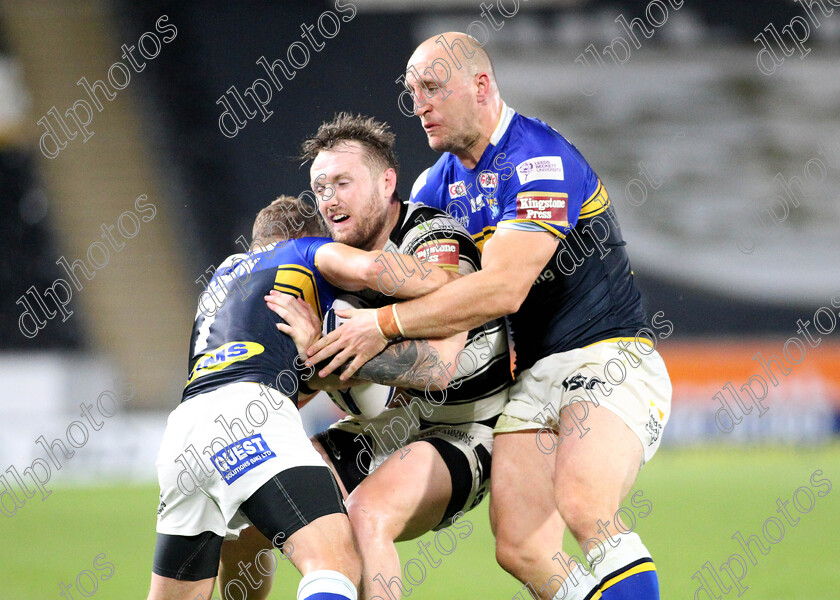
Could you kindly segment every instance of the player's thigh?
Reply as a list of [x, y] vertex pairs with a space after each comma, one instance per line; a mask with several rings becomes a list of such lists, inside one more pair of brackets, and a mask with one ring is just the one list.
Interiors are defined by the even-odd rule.
[[376, 534], [395, 540], [412, 539], [432, 529], [442, 521], [452, 495], [452, 483], [449, 468], [438, 450], [430, 443], [420, 441], [409, 444], [389, 457], [357, 486], [347, 498], [347, 510], [356, 529], [372, 530]]
[[[273, 547], [270, 540], [255, 527], [251, 526], [241, 531], [237, 540], [225, 540], [222, 546], [220, 570], [220, 577], [224, 580], [236, 577], [239, 568], [237, 565], [241, 562], [252, 565], [257, 559], [258, 554], [264, 550], [271, 550]], [[263, 578], [270, 577], [273, 573], [269, 575], [262, 575]]]
[[179, 597], [178, 594], [186, 590], [201, 589], [209, 583], [211, 589], [217, 573], [222, 542], [222, 537], [210, 531], [205, 531], [197, 535], [157, 534], [152, 571], [153, 575], [150, 596], [156, 598]]
[[491, 528], [498, 542], [517, 546], [528, 544], [561, 546], [564, 525], [556, 506], [554, 498], [554, 456], [543, 452], [537, 444], [537, 430], [530, 429], [496, 434], [494, 441], [490, 487], [490, 518]]
[[588, 412], [585, 421], [585, 433], [581, 436], [575, 428], [576, 417], [572, 412], [573, 406], [562, 410], [560, 419], [561, 443], [555, 454], [555, 497], [558, 508], [574, 533], [583, 535], [597, 528], [596, 522], [598, 518], [611, 517], [631, 488], [642, 464], [644, 454], [640, 439], [619, 416], [604, 406], [586, 402], [580, 404], [578, 408], [586, 408]]
[[[220, 577], [226, 580], [226, 570], [230, 570], [232, 574], [239, 571], [237, 566], [240, 562], [253, 563], [261, 551], [273, 549], [272, 542], [255, 527], [251, 526], [244, 529], [236, 540], [225, 540], [222, 547]], [[318, 525], [302, 536], [298, 536], [298, 545], [308, 546], [317, 541], [317, 545], [311, 553], [317, 556], [323, 553], [323, 538], [315, 533], [321, 530], [325, 523], [332, 523], [331, 518], [323, 522], [317, 520]], [[332, 472], [343, 498], [347, 497], [347, 493], [341, 480], [338, 476], [330, 455], [314, 435], [310, 440], [314, 448], [321, 456]], [[340, 528], [346, 526], [346, 518], [337, 526]], [[271, 578], [273, 574], [273, 569], [269, 575], [262, 575], [263, 579]], [[311, 536], [312, 542], [307, 543], [307, 538]]]
[[[237, 577], [239, 570], [238, 563], [252, 564], [257, 560], [260, 553], [273, 548], [272, 542], [255, 527], [251, 526], [240, 531], [238, 539], [227, 539], [223, 542], [219, 573], [220, 585]], [[311, 440], [314, 448], [321, 456], [332, 472], [342, 493], [342, 497], [346, 497], [343, 484], [337, 476], [329, 454], [324, 449], [314, 436]], [[260, 570], [260, 581], [272, 580], [274, 570], [270, 569], [268, 575], [264, 575]]]
[[[278, 473], [251, 495], [240, 507], [241, 511], [257, 529], [287, 556], [304, 574], [310, 570], [321, 569], [334, 569], [345, 573], [345, 568], [356, 569], [357, 560], [341, 494], [334, 477], [327, 467], [302, 466], [288, 469]], [[295, 537], [297, 533], [306, 529], [303, 535]]]
[[601, 343], [543, 357], [519, 375], [509, 393], [510, 399], [502, 418], [511, 417], [541, 422], [556, 429], [558, 436], [552, 440], [546, 437], [540, 445], [555, 456], [554, 478], [555, 496], [564, 520], [573, 530], [580, 527], [582, 518], [605, 514], [606, 507], [617, 507], [630, 488], [641, 465], [656, 452], [670, 409], [671, 386], [662, 359], [649, 345], [641, 344], [642, 351], [616, 341]]
[[240, 511], [276, 548], [282, 548], [296, 531], [321, 517], [334, 514], [346, 515], [343, 501], [334, 477], [326, 465], [294, 467], [278, 472], [250, 495], [240, 506]]
[[147, 600], [192, 600], [199, 597], [204, 597], [209, 598], [212, 593], [215, 581], [215, 577], [205, 579], [197, 581], [182, 581], [152, 573], [150, 590]]
[[320, 517], [294, 532], [284, 544], [283, 552], [302, 575], [318, 570], [334, 570], [342, 573], [357, 583], [360, 575], [360, 563], [353, 539], [352, 530], [347, 515], [337, 513]]
[[595, 527], [580, 520], [606, 517], [616, 510], [631, 488], [641, 466], [655, 454], [661, 440], [661, 434], [670, 414], [671, 386], [664, 364], [654, 349], [636, 353], [632, 362], [627, 357], [627, 345], [623, 348], [614, 343], [602, 343], [578, 352], [589, 361], [587, 365], [579, 370], [592, 383], [598, 371], [620, 378], [609, 387], [597, 385], [584, 395], [579, 388], [571, 401], [566, 397], [560, 414], [558, 446], [555, 465], [556, 498], [562, 514], [573, 529]]

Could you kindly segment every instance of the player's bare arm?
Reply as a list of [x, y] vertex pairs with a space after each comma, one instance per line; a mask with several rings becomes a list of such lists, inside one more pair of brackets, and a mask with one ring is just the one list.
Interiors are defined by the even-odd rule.
[[395, 387], [407, 387], [415, 389], [424, 389], [432, 382], [442, 388], [448, 386], [454, 373], [454, 358], [466, 343], [466, 332], [461, 332], [443, 340], [409, 339], [390, 344], [380, 353], [362, 365], [354, 374], [353, 378], [373, 381]]
[[427, 294], [439, 288], [445, 284], [459, 277], [458, 274], [433, 265], [424, 265], [412, 255], [397, 255], [391, 252], [362, 250], [340, 243], [332, 243], [320, 247], [316, 255], [319, 270], [331, 284], [348, 291], [358, 291], [366, 288], [381, 292], [381, 280], [383, 273], [404, 271], [399, 261], [405, 264], [416, 264], [419, 268], [412, 270], [412, 274], [406, 277], [403, 284], [397, 287], [394, 296], [398, 298], [413, 298]]
[[[425, 296], [400, 304], [397, 312], [402, 334], [410, 338], [438, 338], [469, 330], [495, 318], [516, 312], [529, 293], [532, 285], [552, 256], [558, 240], [551, 234], [500, 228], [485, 245], [482, 257], [482, 269], [445, 285], [438, 290]], [[320, 377], [328, 375], [342, 364], [350, 363], [340, 377], [347, 380], [368, 360], [383, 350], [388, 342], [377, 322], [377, 310], [351, 310], [338, 312], [341, 317], [349, 319], [343, 326], [317, 341], [307, 352], [311, 362], [316, 363], [334, 357], [319, 373]], [[379, 310], [392, 311], [389, 307]]]
[[[286, 322], [276, 323], [277, 329], [291, 337], [299, 353], [299, 362], [295, 366], [300, 370], [304, 370], [306, 357], [305, 350], [321, 336], [321, 322], [311, 306], [305, 301], [285, 293], [272, 290], [265, 298], [269, 307]], [[298, 398], [298, 409], [302, 408], [320, 391], [331, 392], [340, 389], [362, 384], [367, 382], [356, 379], [340, 381], [337, 374], [322, 378], [313, 373], [311, 377], [305, 381], [308, 387], [317, 391], [307, 394], [301, 391]]]
[[[339, 380], [335, 374], [324, 378], [314, 376], [306, 382], [310, 388], [329, 391], [368, 381], [396, 387], [423, 389], [432, 381], [445, 388], [454, 374], [454, 358], [466, 343], [466, 334], [460, 332], [449, 338], [441, 340], [418, 340], [410, 339], [390, 344], [387, 348], [362, 366], [356, 373], [353, 381]], [[286, 294], [273, 291], [265, 299], [270, 309], [287, 322], [277, 324], [278, 329], [292, 338], [301, 353], [321, 337], [321, 323], [311, 307], [304, 301]]]

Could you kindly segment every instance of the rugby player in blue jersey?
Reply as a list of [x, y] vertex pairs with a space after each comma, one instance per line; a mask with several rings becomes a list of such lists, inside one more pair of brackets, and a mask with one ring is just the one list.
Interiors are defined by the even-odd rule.
[[[670, 412], [671, 384], [650, 332], [640, 336], [647, 323], [616, 217], [603, 184], [579, 152], [555, 130], [540, 121], [519, 115], [501, 100], [489, 56], [474, 39], [459, 33], [447, 33], [423, 42], [409, 60], [406, 78], [430, 146], [444, 155], [417, 179], [411, 199], [447, 210], [462, 222], [483, 247], [482, 269], [421, 298], [373, 310], [345, 311], [350, 321], [312, 346], [308, 353], [315, 363], [333, 356], [323, 375], [346, 363], [342, 377], [349, 377], [392, 339], [447, 336], [508, 314], [516, 356], [516, 377], [505, 412], [496, 424], [491, 485], [491, 518], [499, 564], [543, 598], [658, 599], [656, 570], [647, 548], [617, 512], [643, 464], [654, 455]], [[586, 563], [576, 563], [560, 552], [565, 526], [581, 546]]]
[[[179, 406], [170, 414], [156, 463], [161, 490], [150, 600], [209, 598], [215, 582], [223, 540], [252, 524], [285, 553], [302, 574], [297, 600], [321, 598], [356, 599], [361, 570], [340, 490], [326, 463], [307, 438], [298, 413], [299, 368], [304, 367], [292, 337], [278, 329], [279, 319], [266, 308], [264, 298], [274, 290], [299, 297], [320, 316], [328, 309], [339, 290], [334, 285], [350, 290], [377, 289], [382, 263], [396, 269], [398, 255], [358, 250], [325, 237], [321, 218], [313, 211], [308, 217], [296, 197], [280, 197], [256, 216], [251, 251], [231, 256], [221, 264], [200, 298], [190, 345], [189, 375]], [[395, 295], [401, 297], [426, 293], [451, 279], [444, 270], [428, 266], [424, 276], [407, 276]], [[274, 561], [272, 557], [256, 561], [263, 570]], [[228, 582], [223, 591], [229, 597]]]

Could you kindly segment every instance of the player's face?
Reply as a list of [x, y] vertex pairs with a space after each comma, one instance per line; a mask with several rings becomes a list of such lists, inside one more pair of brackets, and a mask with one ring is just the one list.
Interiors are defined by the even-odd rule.
[[319, 200], [319, 209], [334, 240], [355, 247], [369, 250], [386, 223], [388, 198], [384, 198], [383, 174], [375, 176], [365, 158], [364, 150], [357, 142], [341, 143], [328, 151], [321, 151], [313, 162], [310, 171], [311, 188]]
[[[446, 56], [438, 55], [435, 49], [421, 49], [416, 51], [409, 61], [407, 68], [406, 80], [412, 91], [415, 106], [414, 111], [421, 121], [430, 146], [434, 150], [440, 152], [449, 152], [458, 155], [468, 152], [480, 139], [480, 133], [474, 79], [469, 74], [450, 67], [451, 75], [442, 88], [432, 75], [433, 61], [438, 58], [447, 61]], [[437, 74], [442, 80], [445, 76], [438, 62]]]

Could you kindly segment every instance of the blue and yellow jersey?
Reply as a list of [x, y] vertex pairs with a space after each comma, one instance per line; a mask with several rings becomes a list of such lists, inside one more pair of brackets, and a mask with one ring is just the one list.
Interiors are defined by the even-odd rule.
[[645, 317], [640, 295], [634, 283], [623, 239], [606, 190], [596, 174], [576, 148], [551, 127], [539, 120], [523, 117], [504, 104], [499, 123], [475, 169], [466, 169], [453, 154], [446, 153], [415, 181], [410, 200], [444, 210], [456, 219], [469, 231], [480, 249], [499, 227], [547, 233], [559, 239], [558, 247], [517, 313], [509, 316], [517, 358], [517, 371], [527, 368], [542, 357], [613, 338], [633, 337], [644, 324]]
[[[279, 243], [260, 250], [230, 256], [217, 269], [207, 287], [200, 296], [190, 345], [189, 375], [181, 401], [235, 382], [254, 382], [277, 388], [277, 375], [284, 371], [297, 376], [294, 360], [298, 352], [292, 340], [274, 327], [281, 319], [267, 307], [263, 297], [273, 289], [301, 298], [306, 301], [321, 318], [333, 302], [338, 291], [324, 279], [316, 267], [315, 254], [320, 247], [333, 241], [327, 238], [308, 237]], [[287, 390], [292, 387], [287, 380], [282, 386]]]

